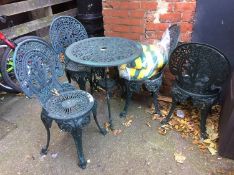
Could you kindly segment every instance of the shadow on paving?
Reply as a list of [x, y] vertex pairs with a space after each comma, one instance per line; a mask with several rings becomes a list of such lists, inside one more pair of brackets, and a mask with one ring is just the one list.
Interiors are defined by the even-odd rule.
[[[152, 100], [151, 96], [146, 94], [143, 96], [138, 96], [134, 98], [129, 108], [129, 116], [132, 116], [132, 124], [128, 127], [122, 124], [127, 120], [119, 118], [119, 114], [123, 108], [124, 104], [124, 100], [114, 96], [111, 100], [111, 108], [115, 129], [122, 130], [117, 136], [110, 132], [105, 136], [99, 133], [93, 119], [88, 126], [84, 128], [83, 137], [83, 144], [85, 157], [89, 162], [85, 170], [80, 169], [77, 165], [77, 157], [75, 145], [73, 139], [68, 133], [60, 131], [54, 122], [51, 129], [51, 140], [48, 154], [45, 156], [40, 156], [40, 149], [46, 142], [46, 131], [40, 119], [40, 114], [41, 108], [37, 100], [33, 99], [28, 99], [23, 96], [4, 96], [4, 100], [1, 101], [0, 109], [1, 115], [0, 125], [3, 125], [5, 133], [10, 128], [9, 132], [0, 141], [0, 175], [29, 175], [33, 174], [38, 175], [77, 175], [90, 175], [94, 174], [111, 175], [141, 174], [158, 175], [218, 175], [234, 173], [234, 161], [217, 156], [212, 156], [208, 153], [203, 153], [188, 139], [183, 139], [180, 134], [174, 131], [170, 131], [167, 135], [163, 136], [158, 133], [157, 129], [159, 125], [158, 121], [152, 121], [150, 115], [146, 113]], [[94, 96], [98, 101], [98, 118], [102, 124], [107, 122], [107, 109], [104, 92], [95, 92]], [[175, 152], [182, 153], [186, 158], [183, 163], [176, 163], [174, 156]], [[146, 126], [149, 121], [152, 127]]]

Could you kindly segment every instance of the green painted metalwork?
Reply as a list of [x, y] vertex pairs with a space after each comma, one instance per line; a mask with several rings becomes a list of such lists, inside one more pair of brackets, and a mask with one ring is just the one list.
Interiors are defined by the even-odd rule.
[[165, 119], [160, 123], [164, 124], [167, 123], [170, 119], [173, 112], [176, 107], [176, 104], [185, 102], [189, 100], [193, 103], [192, 104], [200, 109], [201, 118], [200, 122], [201, 136], [203, 139], [207, 139], [206, 126], [206, 122], [207, 116], [210, 111], [213, 104], [217, 103], [221, 92], [223, 84], [228, 77], [230, 73], [230, 64], [228, 60], [222, 52], [215, 48], [209, 45], [196, 43], [189, 43], [187, 44], [183, 44], [177, 47], [173, 52], [170, 59], [169, 64], [170, 71], [175, 75], [176, 79], [172, 88], [171, 95], [172, 93], [172, 104], [169, 113]]
[[65, 53], [66, 57], [67, 57], [73, 61], [85, 65], [96, 67], [111, 67], [120, 65], [126, 63], [130, 62], [140, 55], [142, 51], [142, 47], [141, 47], [140, 43], [130, 40], [122, 38], [114, 37], [95, 37], [93, 38], [85, 39], [72, 44], [66, 49]]
[[[141, 47], [140, 43], [130, 40], [122, 38], [114, 37], [95, 37], [93, 38], [85, 39], [72, 44], [67, 48], [65, 52], [65, 56], [69, 59], [75, 62], [88, 66], [103, 68], [118, 66], [122, 64], [130, 62], [140, 55], [142, 51], [142, 47]], [[113, 128], [111, 112], [110, 107], [110, 89], [116, 84], [107, 77], [106, 71], [100, 70], [104, 75], [103, 80], [98, 84], [106, 90], [106, 95], [108, 110], [108, 112], [110, 127]]]
[[15, 73], [16, 77], [19, 82], [22, 89], [27, 96], [30, 97], [36, 96], [39, 100], [42, 106], [41, 119], [47, 131], [47, 142], [45, 147], [41, 151], [42, 154], [46, 154], [48, 150], [50, 139], [50, 129], [53, 119], [58, 124], [59, 128], [72, 134], [76, 145], [80, 167], [85, 168], [87, 163], [84, 157], [82, 142], [82, 128], [90, 123], [90, 115], [92, 114], [99, 129], [102, 134], [106, 135], [106, 130], [100, 127], [96, 117], [97, 112], [96, 111], [97, 105], [92, 95], [87, 92], [80, 90], [75, 90], [75, 87], [68, 83], [63, 84], [59, 82], [58, 78], [62, 75], [62, 67], [54, 50], [48, 43], [42, 40], [34, 39], [28, 39], [19, 44], [16, 49], [14, 55], [14, 59]]

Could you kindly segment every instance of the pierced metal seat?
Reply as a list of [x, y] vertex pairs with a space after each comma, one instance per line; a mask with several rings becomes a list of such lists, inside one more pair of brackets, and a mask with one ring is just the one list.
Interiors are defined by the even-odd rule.
[[[158, 101], [157, 99], [159, 90], [162, 83], [163, 74], [163, 70], [165, 69], [163, 69], [155, 75], [149, 79], [143, 80], [129, 80], [125, 79], [126, 93], [126, 98], [125, 105], [123, 110], [120, 114], [120, 117], [126, 117], [130, 100], [133, 93], [134, 92], [139, 92], [142, 85], [145, 85], [146, 89], [153, 94], [153, 101], [155, 109], [155, 113], [156, 113], [161, 115], [161, 113], [158, 106]], [[180, 33], [180, 29], [178, 25], [175, 24], [169, 27], [170, 43], [170, 49], [168, 54], [168, 58], [172, 52], [176, 47], [178, 43]]]
[[81, 90], [76, 90], [70, 83], [62, 84], [57, 80], [63, 73], [61, 65], [57, 55], [49, 44], [42, 40], [32, 39], [24, 41], [18, 45], [15, 51], [14, 56], [15, 73], [17, 80], [18, 80], [23, 91], [28, 97], [36, 96], [39, 100], [42, 106], [41, 119], [47, 131], [47, 144], [41, 151], [42, 154], [46, 154], [49, 146], [50, 138], [50, 129], [53, 119], [58, 124], [59, 128], [72, 134], [76, 145], [80, 168], [85, 168], [87, 163], [84, 157], [82, 145], [82, 128], [90, 123], [90, 115], [92, 113], [96, 123], [101, 133], [105, 135], [107, 131], [100, 127], [96, 117], [96, 111], [97, 105], [95, 100], [89, 93]]
[[212, 105], [218, 102], [218, 99], [222, 89], [223, 84], [227, 78], [230, 72], [230, 64], [227, 58], [220, 51], [213, 47], [205, 44], [193, 43], [189, 43], [187, 44], [183, 44], [177, 47], [173, 52], [170, 58], [169, 65], [170, 71], [175, 75], [176, 79], [172, 88], [171, 94], [172, 96], [172, 103], [171, 108], [167, 116], [161, 123], [165, 124], [169, 121], [172, 114], [175, 108], [177, 103], [181, 103], [190, 100], [194, 106], [198, 107], [200, 111], [200, 115], [201, 119], [200, 122], [201, 136], [203, 139], [207, 139], [206, 126], [206, 122], [207, 116], [211, 109]]
[[[52, 45], [52, 46], [56, 52], [59, 56], [64, 55], [65, 49], [71, 44], [77, 41], [82, 40], [88, 38], [88, 35], [84, 27], [78, 20], [73, 17], [69, 16], [61, 16], [54, 19], [50, 27], [49, 34]], [[86, 81], [89, 81], [92, 86], [92, 80], [91, 69], [82, 65], [74, 62], [70, 60], [65, 57], [64, 59], [65, 65], [65, 72], [69, 83], [71, 83], [71, 79], [77, 82], [80, 88], [80, 89], [85, 90], [85, 87]]]

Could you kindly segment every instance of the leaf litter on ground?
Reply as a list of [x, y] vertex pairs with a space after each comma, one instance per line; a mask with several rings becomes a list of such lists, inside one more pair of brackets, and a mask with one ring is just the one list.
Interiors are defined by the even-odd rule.
[[112, 129], [112, 134], [115, 136], [117, 136], [121, 134], [122, 132], [122, 130], [120, 129], [114, 129], [113, 131]]
[[105, 128], [107, 132], [111, 131], [110, 125], [109, 122], [105, 122], [104, 124], [104, 128]]
[[133, 120], [133, 116], [131, 115], [132, 116], [127, 116], [125, 120], [122, 124], [126, 127], [130, 127], [132, 124]]
[[[198, 146], [199, 149], [203, 152], [209, 151], [212, 155], [216, 155], [217, 153], [218, 130], [218, 121], [220, 113], [221, 107], [222, 106], [217, 105], [213, 106], [212, 109], [212, 113], [208, 116], [206, 125], [208, 137], [208, 139], [202, 140], [201, 141], [200, 134], [200, 117], [199, 112], [200, 111], [195, 108], [191, 108], [191, 105], [187, 104], [184, 105], [179, 107], [178, 109], [182, 111], [184, 115], [184, 118], [179, 118], [181, 117], [176, 116], [177, 112], [177, 110], [175, 110], [171, 119], [168, 123], [167, 125], [161, 125], [158, 129], [158, 133], [162, 135], [167, 135], [168, 131], [173, 129], [174, 130], [180, 133], [182, 138], [192, 138], [193, 142], [192, 143]], [[159, 105], [163, 108], [161, 110], [162, 116], [161, 116], [157, 114], [152, 114], [151, 117], [152, 120], [157, 120], [161, 121], [168, 113], [170, 108], [169, 104], [164, 102], [163, 105]], [[153, 105], [148, 113], [152, 113], [154, 112], [154, 108]]]
[[110, 126], [109, 122], [105, 122], [104, 125], [104, 127], [108, 133], [110, 130], [111, 132], [114, 136], [117, 136], [121, 134], [122, 132], [122, 130], [120, 129], [113, 129], [113, 131], [110, 127]]
[[[113, 131], [110, 127], [110, 124], [107, 122], [105, 122], [104, 124], [104, 128], [109, 132], [110, 130], [111, 132], [114, 136], [116, 136], [120, 135], [123, 131], [122, 129], [113, 129]], [[122, 124], [122, 125], [126, 127], [130, 127], [132, 124], [133, 120], [133, 116], [131, 115], [132, 116], [127, 116], [125, 120]]]

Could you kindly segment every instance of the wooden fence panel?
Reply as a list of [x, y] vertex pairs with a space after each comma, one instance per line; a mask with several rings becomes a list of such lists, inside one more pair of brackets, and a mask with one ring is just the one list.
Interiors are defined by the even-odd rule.
[[50, 8], [54, 5], [58, 5], [64, 3], [69, 3], [75, 0], [26, 0], [24, 1], [18, 2], [2, 5], [0, 5], [0, 15], [4, 15], [9, 16], [20, 14], [26, 12], [31, 13], [31, 21], [21, 24], [14, 26], [13, 27], [1, 30], [7, 37], [7, 38], [12, 39], [35, 31], [37, 35], [42, 36], [45, 32], [47, 36], [48, 34], [48, 28], [54, 17], [65, 15], [71, 16], [75, 16], [78, 8], [74, 8], [70, 6], [68, 7], [73, 9], [71, 9], [54, 14], [53, 15], [52, 8]]
[[17, 37], [43, 28], [49, 26], [54, 17], [65, 15], [74, 16], [76, 15], [77, 10], [75, 7], [74, 9], [70, 9], [70, 10], [55, 14], [56, 15], [50, 16], [49, 16], [35, 20], [22, 24], [6, 29], [2, 30], [3, 33], [10, 39], [15, 38]]
[[24, 1], [13, 3], [7, 4], [0, 6], [0, 16], [3, 15], [9, 16], [17, 14], [34, 10], [46, 7], [71, 1], [73, 0], [26, 0], [28, 1]]

